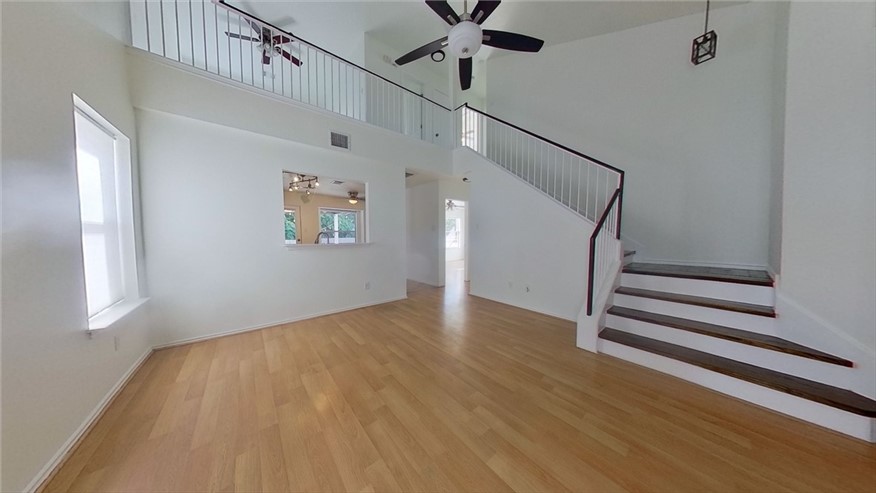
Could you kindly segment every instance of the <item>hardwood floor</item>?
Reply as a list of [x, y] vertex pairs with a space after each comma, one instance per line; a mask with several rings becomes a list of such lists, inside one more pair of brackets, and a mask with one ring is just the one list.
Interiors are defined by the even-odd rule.
[[576, 349], [574, 324], [466, 295], [463, 289], [439, 289], [414, 284], [407, 300], [154, 352], [44, 490], [49, 491], [660, 491], [720, 492], [725, 491], [874, 491], [876, 484], [876, 447], [625, 362]]

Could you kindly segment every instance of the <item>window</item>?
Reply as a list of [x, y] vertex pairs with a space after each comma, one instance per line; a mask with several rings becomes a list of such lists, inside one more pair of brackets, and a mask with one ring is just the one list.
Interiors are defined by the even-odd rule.
[[284, 211], [285, 215], [285, 240], [286, 244], [297, 244], [299, 238], [297, 228], [296, 211], [293, 209], [287, 209]]
[[351, 210], [331, 209], [319, 208], [320, 231], [328, 234], [320, 236], [319, 243], [332, 243], [336, 244], [357, 243], [357, 237], [359, 217], [359, 211]]
[[[132, 198], [129, 140], [86, 104], [74, 95], [74, 115], [77, 175], [79, 198], [86, 300], [89, 329], [103, 328], [124, 314], [117, 313], [108, 318], [106, 313], [127, 301], [137, 300], [139, 296], [137, 284], [136, 261], [134, 252]], [[134, 307], [126, 306], [125, 313]]]

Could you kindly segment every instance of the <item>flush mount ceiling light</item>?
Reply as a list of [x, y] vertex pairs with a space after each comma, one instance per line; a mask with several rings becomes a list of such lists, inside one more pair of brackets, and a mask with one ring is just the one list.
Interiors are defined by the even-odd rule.
[[354, 191], [349, 191], [351, 192], [348, 192], [349, 197], [348, 202], [351, 204], [357, 204], [359, 200], [358, 197], [358, 192]]

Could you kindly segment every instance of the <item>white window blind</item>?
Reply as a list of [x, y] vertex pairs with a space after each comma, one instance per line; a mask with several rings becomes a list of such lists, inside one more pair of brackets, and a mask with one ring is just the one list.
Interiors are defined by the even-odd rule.
[[75, 114], [76, 158], [82, 230], [82, 241], [88, 317], [91, 317], [124, 299], [124, 286], [117, 191], [118, 181], [116, 166], [116, 140], [113, 134], [77, 110]]

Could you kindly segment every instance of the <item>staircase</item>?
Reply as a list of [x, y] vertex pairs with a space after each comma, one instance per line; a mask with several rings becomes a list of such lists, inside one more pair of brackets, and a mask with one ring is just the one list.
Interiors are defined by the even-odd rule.
[[765, 271], [638, 263], [629, 260], [633, 254], [626, 253], [619, 287], [613, 293], [613, 305], [606, 311], [605, 326], [600, 332], [598, 346], [600, 352], [651, 368], [798, 418], [869, 441], [876, 441], [876, 401], [842, 388], [854, 366], [852, 361], [776, 337], [773, 281]]

